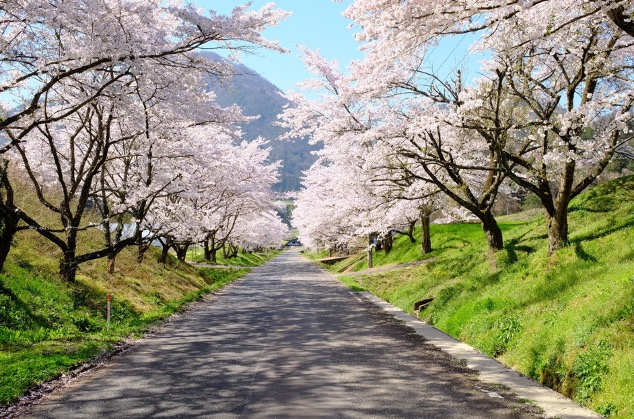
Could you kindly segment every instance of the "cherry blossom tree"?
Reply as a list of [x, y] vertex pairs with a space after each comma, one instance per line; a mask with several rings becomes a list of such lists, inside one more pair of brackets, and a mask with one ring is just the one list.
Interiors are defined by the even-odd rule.
[[414, 243], [413, 227], [420, 219], [423, 231], [421, 249], [424, 254], [432, 251], [429, 230], [430, 215], [438, 209], [437, 200], [437, 192], [427, 183], [413, 181], [409, 184], [393, 184], [382, 171], [383, 167], [376, 165], [366, 155], [353, 152], [354, 145], [348, 146], [345, 153], [340, 149], [326, 144], [316, 163], [307, 171], [303, 182], [304, 188], [299, 194], [293, 214], [293, 224], [298, 227], [301, 240], [310, 247], [323, 247], [333, 250], [345, 250], [360, 237], [364, 237], [379, 250], [390, 251], [392, 247], [392, 238], [394, 233], [407, 234]]
[[215, 204], [219, 210], [211, 217], [204, 220], [203, 233], [204, 231], [203, 245], [206, 260], [216, 263], [216, 253], [229, 243], [235, 234], [235, 229], [243, 222], [253, 215], [272, 208], [274, 200], [272, 188], [278, 178], [279, 162], [269, 163], [267, 160], [271, 149], [263, 147], [265, 142], [261, 139], [250, 143], [242, 142], [239, 147], [235, 147], [225, 156], [230, 160], [226, 176], [228, 180], [224, 186], [223, 194], [216, 199]]
[[269, 210], [258, 213], [246, 218], [238, 225], [231, 242], [248, 252], [278, 247], [283, 240], [291, 235], [288, 227], [274, 211]]
[[[157, 93], [178, 82], [184, 92], [196, 89], [201, 74], [219, 78], [229, 75], [232, 68], [229, 64], [207, 60], [195, 53], [195, 48], [223, 48], [237, 52], [259, 47], [281, 50], [277, 43], [264, 39], [260, 33], [266, 26], [274, 25], [288, 14], [269, 5], [255, 12], [244, 6], [236, 7], [230, 16], [219, 15], [212, 11], [206, 16], [189, 4], [133, 0], [113, 4], [86, 0], [71, 1], [53, 5], [47, 2], [10, 0], [0, 9], [0, 60], [3, 70], [0, 74], [0, 93], [11, 101], [3, 104], [0, 128], [9, 140], [0, 153], [16, 148], [24, 163], [29, 163], [27, 138], [45, 138], [47, 143], [58, 148], [52, 155], [72, 153], [73, 147], [60, 151], [57, 135], [63, 135], [71, 144], [75, 135], [104, 136], [94, 132], [96, 119], [100, 129], [107, 131], [114, 120], [120, 120], [131, 99], [115, 92], [123, 86], [137, 88], [130, 94], [145, 105], [167, 99], [175, 106], [187, 105], [186, 95], [173, 94], [163, 97]], [[1, 267], [17, 227], [17, 215], [30, 226], [44, 232], [33, 218], [14, 205], [9, 177], [3, 175], [0, 208], [2, 235], [8, 239], [3, 241], [0, 262]], [[75, 184], [65, 198], [73, 202], [75, 192], [82, 191], [81, 206], [88, 202], [85, 191], [91, 189], [98, 167], [110, 159], [104, 153], [112, 148], [110, 143], [106, 148], [91, 148], [84, 156], [90, 155], [95, 166], [90, 166], [88, 183], [73, 179], [73, 168], [69, 177]], [[150, 135], [146, 108], [136, 121], [143, 127], [134, 134], [127, 133], [114, 143], [131, 140], [141, 132]], [[34, 183], [40, 182], [32, 163], [25, 167]], [[58, 174], [65, 173], [66, 159], [56, 162]], [[218, 120], [223, 111], [213, 105], [208, 113], [217, 113], [211, 119]], [[113, 102], [112, 108], [103, 105], [101, 96]], [[151, 169], [152, 152], [150, 147], [146, 168]], [[67, 220], [79, 216], [82, 210], [77, 206], [75, 216], [66, 215]], [[225, 115], [240, 115], [234, 109], [225, 111]], [[42, 203], [52, 209], [50, 203], [39, 194]], [[77, 130], [63, 132], [64, 124]], [[198, 102], [193, 101], [187, 109], [194, 109]], [[72, 278], [73, 267], [66, 270]], [[152, 84], [156, 79], [166, 84]], [[117, 113], [118, 117], [106, 116]]]
[[[525, 110], [523, 118], [514, 117], [498, 128], [504, 134], [492, 140], [491, 145], [497, 148], [505, 172], [519, 185], [529, 190], [539, 198], [545, 210], [548, 225], [549, 251], [554, 252], [568, 241], [567, 207], [570, 201], [596, 180], [610, 162], [618, 148], [632, 138], [629, 126], [633, 118], [632, 109], [634, 98], [631, 63], [634, 39], [613, 26], [604, 24], [598, 16], [591, 15], [571, 24], [548, 37], [528, 42], [522, 47], [504, 49], [492, 60], [490, 72], [502, 89], [503, 100]], [[514, 18], [513, 33], [521, 33], [530, 26], [529, 22]], [[501, 36], [510, 32], [511, 28], [502, 28]], [[477, 112], [486, 113], [486, 106]]]
[[[152, 99], [157, 103], [150, 108], [141, 99], [141, 86], [129, 82], [120, 91], [109, 90], [111, 97], [104, 96], [58, 123], [42, 124], [29, 134], [29, 141], [16, 144], [15, 149], [38, 197], [44, 208], [59, 216], [59, 224], [50, 224], [50, 217], [38, 220], [29, 214], [31, 209], [15, 208], [22, 221], [58, 246], [63, 254], [60, 269], [61, 277], [73, 281], [77, 266], [85, 261], [108, 256], [110, 272], [114, 270], [114, 260], [118, 252], [128, 245], [139, 242], [142, 237], [140, 223], [154, 200], [167, 192], [172, 183], [182, 177], [183, 167], [180, 162], [194, 153], [181, 137], [194, 114], [207, 123], [226, 124], [225, 120], [215, 120], [220, 112], [210, 103], [206, 104], [201, 96], [198, 101], [193, 93], [189, 98], [208, 111], [206, 115], [193, 113], [173, 101], [160, 100], [156, 78], [152, 88]], [[77, 255], [79, 233], [101, 225], [106, 239], [104, 248]], [[53, 96], [51, 108], [76, 93], [70, 85], [57, 96]], [[89, 204], [98, 209], [101, 216], [99, 221], [89, 216]], [[125, 223], [130, 217], [138, 221]], [[123, 237], [125, 226], [130, 231]]]
[[[275, 25], [289, 14], [269, 4], [256, 12], [245, 6], [236, 7], [228, 17], [211, 11], [207, 17], [190, 3], [175, 1], [166, 3], [156, 0], [129, 0], [115, 3], [89, 0], [76, 0], [54, 3], [43, 1], [6, 0], [0, 10], [0, 60], [3, 70], [0, 74], [0, 93], [11, 97], [11, 103], [3, 106], [4, 117], [0, 122], [0, 130], [10, 128], [18, 132], [0, 152], [12, 147], [40, 123], [57, 121], [73, 113], [101, 94], [106, 87], [128, 74], [142, 74], [148, 64], [162, 68], [197, 68], [217, 77], [228, 75], [231, 70], [230, 64], [209, 61], [191, 53], [197, 48], [224, 48], [237, 51], [260, 47], [282, 50], [277, 43], [266, 40], [260, 33], [268, 26]], [[86, 95], [59, 108], [53, 113], [42, 114], [41, 109], [42, 101], [53, 88], [87, 72], [108, 73], [114, 71], [117, 77], [101, 79], [86, 87]]]
[[160, 200], [144, 222], [144, 228], [152, 233], [163, 245], [163, 260], [167, 255], [167, 250], [174, 247], [179, 258], [183, 259], [188, 245], [202, 242], [206, 259], [213, 263], [217, 262], [216, 255], [218, 251], [238, 242], [235, 235], [240, 233], [242, 223], [249, 223], [260, 214], [272, 208], [274, 196], [271, 188], [277, 180], [279, 163], [268, 163], [269, 149], [264, 147], [264, 140], [259, 140], [249, 143], [244, 142], [234, 145], [230, 140], [231, 136], [205, 126], [188, 129], [188, 141], [197, 150], [183, 161], [186, 168], [178, 182], [171, 186], [174, 192]]
[[[488, 212], [505, 176], [539, 196], [547, 215], [550, 253], [567, 242], [567, 203], [596, 179], [609, 162], [617, 148], [629, 138], [627, 124], [631, 117], [631, 76], [632, 34], [631, 17], [634, 5], [628, 1], [505, 1], [477, 2], [468, 0], [455, 2], [385, 0], [376, 2], [354, 2], [345, 13], [362, 28], [357, 37], [363, 43], [364, 59], [352, 64], [354, 91], [363, 97], [398, 103], [400, 118], [409, 122], [403, 133], [404, 142], [397, 153], [415, 161], [423, 171], [411, 171], [412, 176], [422, 173], [433, 178], [424, 168], [441, 167], [448, 177], [439, 180], [438, 186], [463, 205], [467, 204], [481, 220], [492, 249], [502, 248], [501, 233], [487, 227]], [[476, 48], [490, 52], [493, 57], [482, 69], [483, 76], [472, 83], [464, 83], [459, 73], [454, 80], [442, 79], [430, 69], [429, 52], [445, 36], [478, 31], [483, 35]], [[478, 194], [465, 188], [464, 173], [475, 175], [479, 170], [486, 181]], [[475, 160], [457, 160], [453, 153], [479, 143], [469, 153]], [[456, 192], [467, 191], [466, 200]]]
[[[342, 164], [354, 165], [358, 155], [363, 160], [376, 180], [388, 181], [396, 185], [430, 184], [470, 211], [480, 219], [489, 246], [493, 251], [503, 248], [502, 233], [492, 213], [497, 192], [505, 177], [494, 150], [478, 132], [457, 126], [460, 117], [457, 111], [461, 104], [459, 98], [461, 88], [445, 83], [428, 91], [423, 90], [431, 75], [420, 71], [416, 60], [409, 58], [395, 62], [383, 61], [376, 63], [369, 61], [354, 63], [351, 74], [344, 77], [338, 71], [336, 63], [328, 63], [315, 52], [306, 51], [305, 62], [320, 77], [303, 85], [308, 88], [322, 89], [325, 93], [317, 100], [310, 101], [298, 93], [289, 93], [289, 99], [295, 104], [281, 116], [283, 124], [291, 129], [288, 135], [311, 135], [314, 141], [323, 141], [326, 148], [336, 148], [331, 154], [346, 156]], [[382, 71], [379, 75], [375, 70], [379, 65]]]
[[507, 25], [509, 20], [519, 18], [532, 22], [527, 31], [521, 34], [516, 34], [506, 41], [520, 46], [526, 41], [546, 37], [557, 33], [561, 30], [566, 30], [580, 20], [589, 18], [603, 25], [610, 25], [619, 28], [630, 36], [634, 36], [634, 25], [632, 18], [634, 11], [634, 4], [628, 0], [490, 0], [486, 1], [472, 0], [460, 0], [448, 2], [440, 0], [379, 0], [371, 2], [355, 0], [343, 14], [361, 27], [361, 32], [356, 35], [360, 42], [381, 43], [391, 51], [395, 48], [403, 53], [417, 49], [422, 45], [431, 46], [441, 37], [488, 30], [487, 35], [497, 37], [496, 32], [500, 26]]
[[[116, 116], [114, 108], [105, 104], [94, 103], [70, 117], [66, 118], [64, 125], [46, 124], [38, 126], [37, 131], [32, 132], [30, 140], [24, 144], [19, 143], [14, 146], [21, 159], [23, 167], [31, 182], [39, 201], [44, 208], [59, 216], [59, 222], [48, 226], [28, 213], [32, 211], [17, 208], [14, 210], [21, 220], [60, 248], [63, 255], [60, 264], [60, 276], [69, 281], [74, 281], [77, 264], [103, 256], [99, 251], [77, 256], [78, 232], [95, 226], [94, 222], [86, 226], [83, 222], [91, 192], [91, 187], [107, 157], [111, 144], [119, 138], [110, 132], [110, 125]], [[120, 243], [124, 246], [131, 243], [133, 239]]]
[[[121, 232], [126, 226], [125, 220], [131, 216], [139, 224], [145, 219], [152, 206], [157, 204], [157, 199], [167, 200], [171, 205], [176, 205], [183, 200], [174, 198], [174, 194], [182, 194], [205, 189], [212, 180], [204, 175], [209, 172], [221, 172], [221, 158], [231, 146], [231, 142], [240, 136], [232, 124], [250, 120], [241, 115], [237, 107], [222, 109], [215, 105], [213, 95], [202, 90], [202, 79], [189, 81], [186, 85], [199, 87], [184, 92], [180, 85], [168, 79], [161, 86], [157, 81], [158, 75], [142, 90], [152, 92], [143, 96], [137, 88], [139, 102], [137, 108], [138, 114], [130, 118], [132, 122], [142, 123], [142, 134], [116, 144], [110, 158], [103, 168], [99, 190], [103, 220], [109, 220], [117, 213], [113, 234], [104, 226], [106, 242], [121, 236]], [[139, 262], [153, 237], [149, 235], [139, 243]], [[182, 199], [195, 201], [191, 205], [198, 206], [195, 194], [191, 194]], [[185, 80], [188, 74], [176, 75], [181, 80]], [[108, 259], [113, 262], [116, 254], [109, 254]], [[172, 212], [171, 208], [162, 208], [163, 211]]]
[[413, 233], [416, 224], [420, 221], [421, 229], [421, 241], [420, 246], [422, 254], [429, 254], [432, 250], [432, 244], [430, 227], [432, 213], [446, 213], [447, 209], [444, 204], [445, 198], [434, 184], [429, 182], [409, 179], [405, 180], [399, 176], [390, 180], [389, 184], [386, 185], [388, 189], [384, 194], [388, 198], [391, 205], [386, 216], [390, 219], [395, 220], [395, 224], [407, 226], [407, 231], [396, 230], [397, 233], [407, 235], [412, 243], [416, 243]]
[[[355, 191], [355, 185], [350, 190], [350, 194], [347, 193], [347, 187], [352, 186], [346, 181], [352, 179], [342, 174], [338, 167], [322, 165], [317, 161], [306, 173], [302, 183], [304, 188], [297, 194], [296, 207], [293, 212], [293, 225], [298, 228], [300, 241], [310, 248], [325, 248], [331, 250], [343, 250], [349, 248], [349, 242], [359, 236], [358, 228], [352, 222], [351, 217], [358, 216], [354, 206], [348, 206], [352, 201], [351, 196]], [[345, 196], [341, 200], [341, 194]]]

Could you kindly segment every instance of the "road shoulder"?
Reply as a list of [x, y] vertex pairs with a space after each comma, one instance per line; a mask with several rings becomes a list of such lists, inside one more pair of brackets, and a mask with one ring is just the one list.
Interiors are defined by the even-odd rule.
[[485, 383], [505, 385], [520, 398], [529, 400], [542, 409], [547, 417], [566, 419], [601, 418], [598, 414], [580, 405], [549, 388], [507, 367], [463, 342], [457, 340], [444, 333], [425, 322], [418, 319], [368, 292], [361, 292], [359, 294], [411, 328], [429, 343], [441, 349], [455, 358], [465, 361], [467, 367], [478, 372], [478, 378]]

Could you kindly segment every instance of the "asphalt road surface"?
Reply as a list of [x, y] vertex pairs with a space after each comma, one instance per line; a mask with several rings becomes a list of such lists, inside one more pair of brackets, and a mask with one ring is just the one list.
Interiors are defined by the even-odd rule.
[[371, 303], [361, 299], [327, 274], [295, 252], [286, 252], [220, 293], [209, 297], [189, 311], [166, 324], [156, 335], [142, 340], [129, 352], [116, 358], [111, 364], [81, 379], [33, 407], [29, 417], [46, 418], [336, 418], [517, 418], [540, 417], [523, 410], [521, 403], [508, 396], [500, 398], [457, 362], [422, 339]]

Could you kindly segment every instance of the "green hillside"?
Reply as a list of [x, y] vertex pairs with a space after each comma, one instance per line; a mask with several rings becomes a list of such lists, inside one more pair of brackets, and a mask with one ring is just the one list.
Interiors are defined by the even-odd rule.
[[[533, 216], [527, 221], [521, 216], [500, 217], [505, 237], [505, 249], [494, 256], [488, 254], [480, 226], [475, 224], [434, 225], [432, 229], [433, 252], [428, 263], [412, 267], [344, 277], [343, 281], [355, 288], [367, 290], [411, 313], [414, 302], [433, 297], [433, 302], [420, 313], [420, 318], [453, 336], [467, 342], [487, 354], [608, 417], [634, 418], [634, 175], [597, 186], [575, 199], [570, 206], [570, 245], [552, 256], [547, 255], [546, 227], [542, 216]], [[380, 252], [374, 258], [375, 266], [404, 263], [422, 258], [416, 244], [412, 245], [406, 237], [397, 238], [393, 251], [386, 255]], [[367, 268], [363, 256], [352, 256], [331, 269], [340, 270], [347, 265], [351, 271]]]

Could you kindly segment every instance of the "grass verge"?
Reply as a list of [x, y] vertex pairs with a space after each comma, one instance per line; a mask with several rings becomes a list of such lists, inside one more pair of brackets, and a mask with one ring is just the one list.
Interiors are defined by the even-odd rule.
[[[419, 317], [436, 327], [607, 417], [634, 418], [634, 239], [634, 177], [629, 176], [598, 186], [575, 199], [570, 206], [570, 244], [552, 256], [547, 254], [546, 229], [543, 217], [503, 217], [501, 225], [505, 236], [505, 249], [495, 254], [489, 254], [479, 225], [463, 224], [432, 226], [433, 253], [424, 257], [434, 258], [424, 265], [370, 274], [341, 277], [342, 281], [354, 288], [367, 290], [412, 314], [414, 302], [427, 298], [435, 298]], [[396, 238], [394, 250], [386, 255], [380, 251], [374, 258], [375, 267], [424, 259], [407, 238]], [[353, 271], [366, 269], [365, 258], [350, 259]]]
[[[0, 405], [6, 405], [15, 401], [27, 391], [97, 357], [113, 350], [124, 340], [132, 336], [138, 336], [173, 313], [181, 311], [190, 303], [245, 275], [250, 269], [222, 269], [196, 268], [179, 262], [170, 256], [166, 264], [158, 264], [158, 249], [149, 249], [142, 264], [137, 263], [135, 249], [126, 249], [117, 258], [117, 272], [113, 275], [106, 274], [105, 260], [98, 260], [81, 266], [76, 282], [71, 284], [60, 281], [55, 273], [57, 261], [55, 251], [33, 233], [28, 232], [18, 236], [4, 273], [0, 275]], [[275, 254], [260, 254], [248, 260], [252, 267], [271, 258]], [[111, 321], [109, 329], [106, 323], [107, 294], [111, 294]]]
[[[230, 258], [225, 258], [220, 251], [217, 255], [217, 265], [222, 266], [231, 266], [254, 267], [259, 265], [269, 260], [280, 253], [280, 251], [272, 250], [265, 252], [239, 252], [237, 256]], [[202, 264], [210, 262], [204, 259], [204, 253], [202, 249], [199, 248], [189, 249], [186, 260]]]

